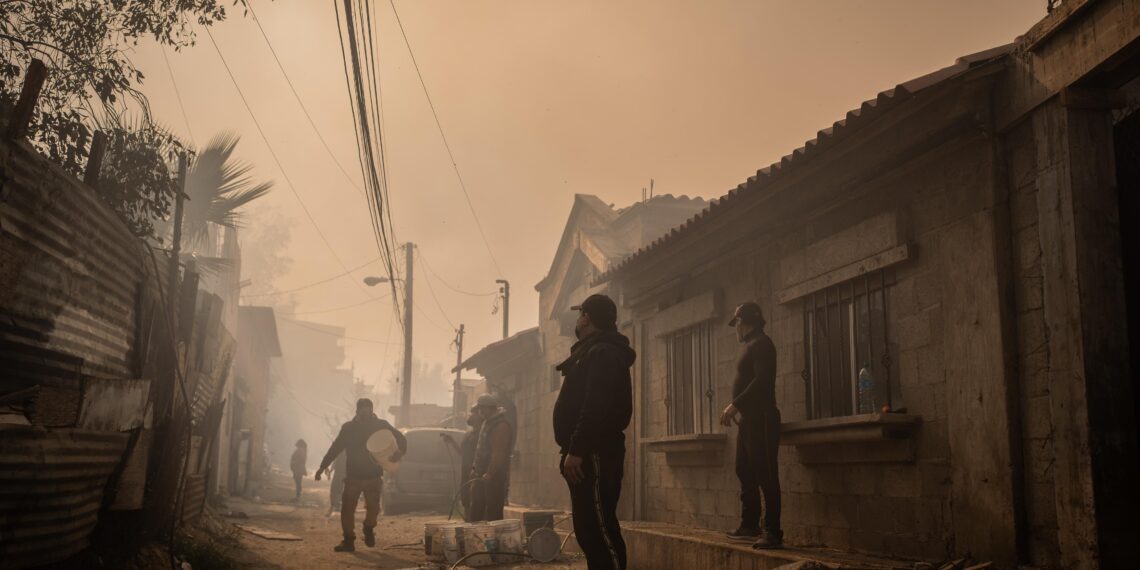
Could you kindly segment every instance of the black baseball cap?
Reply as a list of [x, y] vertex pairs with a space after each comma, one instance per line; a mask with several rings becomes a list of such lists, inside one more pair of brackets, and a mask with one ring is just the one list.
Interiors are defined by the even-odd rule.
[[739, 322], [759, 326], [763, 326], [766, 322], [760, 307], [757, 303], [749, 301], [738, 305], [734, 312], [733, 316], [729, 323], [729, 327], [734, 326]]
[[602, 294], [589, 295], [581, 304], [571, 307], [571, 310], [577, 310], [589, 316], [596, 326], [602, 327], [607, 326], [615, 326], [617, 318], [617, 310], [616, 305], [610, 297]]

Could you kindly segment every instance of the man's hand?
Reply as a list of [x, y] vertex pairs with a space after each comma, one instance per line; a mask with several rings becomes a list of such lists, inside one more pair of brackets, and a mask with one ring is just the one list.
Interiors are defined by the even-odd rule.
[[733, 404], [729, 404], [723, 411], [720, 417], [720, 422], [722, 426], [730, 427], [732, 425], [732, 421], [739, 413], [738, 409]]
[[482, 480], [486, 482], [492, 481], [492, 477], [490, 473], [487, 473], [482, 476]]
[[564, 460], [562, 473], [565, 479], [572, 485], [576, 485], [585, 479], [585, 475], [582, 466], [582, 458], [577, 456], [568, 454]]
[[321, 481], [322, 477], [322, 476], [325, 472], [325, 468], [320, 468], [315, 474], [315, 480], [317, 481]]

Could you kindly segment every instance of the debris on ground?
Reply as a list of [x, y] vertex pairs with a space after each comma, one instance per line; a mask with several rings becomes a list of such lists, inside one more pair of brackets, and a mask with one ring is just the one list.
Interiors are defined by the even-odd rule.
[[302, 537], [289, 533], [281, 532], [250, 525], [234, 525], [241, 529], [255, 535], [269, 540], [292, 541], [302, 541]]

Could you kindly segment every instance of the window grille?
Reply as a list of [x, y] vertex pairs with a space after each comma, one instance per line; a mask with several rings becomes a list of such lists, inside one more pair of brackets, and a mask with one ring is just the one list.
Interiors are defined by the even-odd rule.
[[668, 412], [668, 426], [670, 435], [714, 433], [716, 417], [715, 410], [715, 388], [714, 375], [715, 367], [714, 340], [712, 320], [665, 335], [667, 373], [667, 392], [665, 401]]
[[[805, 361], [802, 375], [805, 385], [807, 409], [810, 418], [823, 418], [877, 412], [885, 405], [891, 405], [897, 394], [897, 374], [893, 357], [897, 351], [894, 333], [893, 310], [890, 301], [894, 280], [893, 272], [879, 270], [814, 293], [803, 301]], [[873, 378], [870, 389], [859, 389], [861, 371]]]

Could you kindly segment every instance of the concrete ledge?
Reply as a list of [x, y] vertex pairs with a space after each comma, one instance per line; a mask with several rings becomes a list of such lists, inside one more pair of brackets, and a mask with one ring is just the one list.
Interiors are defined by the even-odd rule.
[[722, 533], [663, 523], [632, 521], [622, 523], [623, 536], [626, 542], [630, 569], [644, 569], [681, 568], [690, 569], [712, 568], [730, 570], [773, 570], [783, 565], [806, 561], [817, 562], [836, 569], [880, 570], [912, 566], [912, 562], [895, 561], [826, 550], [790, 547], [778, 550], [762, 551], [753, 550], [749, 544], [730, 541]]

